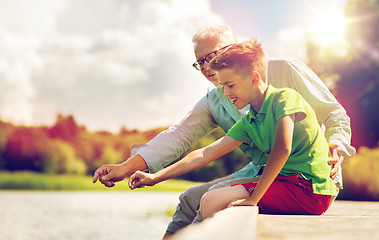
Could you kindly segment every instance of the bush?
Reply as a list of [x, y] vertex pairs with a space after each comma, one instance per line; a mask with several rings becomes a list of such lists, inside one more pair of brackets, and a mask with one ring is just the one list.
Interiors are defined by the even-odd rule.
[[365, 147], [360, 147], [356, 155], [350, 160], [342, 164], [343, 177], [344, 183], [344, 188], [339, 195], [338, 199], [349, 200], [354, 200], [379, 201], [379, 176], [378, 178], [379, 170], [379, 148], [372, 149]]

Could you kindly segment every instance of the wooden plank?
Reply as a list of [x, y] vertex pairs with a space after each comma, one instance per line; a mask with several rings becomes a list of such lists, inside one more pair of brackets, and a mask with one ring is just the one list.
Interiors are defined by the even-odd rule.
[[236, 207], [228, 208], [215, 214], [212, 218], [209, 218], [200, 223], [193, 224], [176, 233], [170, 240], [199, 240], [203, 239], [210, 240], [229, 240], [233, 239], [244, 240], [253, 240], [257, 238], [258, 211], [258, 207], [252, 207], [242, 206], [240, 207]]

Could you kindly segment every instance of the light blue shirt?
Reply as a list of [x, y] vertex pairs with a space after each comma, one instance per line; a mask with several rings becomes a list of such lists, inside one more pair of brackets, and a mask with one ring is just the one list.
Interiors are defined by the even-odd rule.
[[[179, 124], [172, 126], [167, 130], [162, 132], [146, 144], [138, 144], [132, 147], [132, 155], [137, 154], [141, 155], [146, 162], [151, 172], [157, 172], [178, 158], [195, 143], [211, 131], [219, 126], [226, 132], [241, 118], [240, 114], [228, 98], [223, 95], [223, 89], [214, 88], [210, 91], [202, 98]], [[314, 110], [319, 124], [325, 128], [325, 137], [329, 143], [338, 144], [337, 150], [340, 157], [340, 164], [345, 159], [351, 158], [355, 154], [355, 150], [350, 144], [351, 138], [350, 119], [347, 115], [345, 110], [337, 101], [319, 77], [302, 62], [296, 59], [290, 58], [269, 58], [268, 71], [268, 83], [277, 88], [288, 87], [296, 90], [310, 105]], [[252, 148], [246, 145], [241, 145], [241, 150], [251, 157], [252, 161], [239, 171], [235, 172], [235, 178], [256, 176], [261, 166], [259, 162], [269, 156], [256, 148]], [[335, 182], [338, 187], [342, 188], [342, 177], [341, 168]]]

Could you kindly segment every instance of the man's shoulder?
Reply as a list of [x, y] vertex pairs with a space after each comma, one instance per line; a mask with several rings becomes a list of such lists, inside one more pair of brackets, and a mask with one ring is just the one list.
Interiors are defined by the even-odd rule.
[[286, 64], [290, 64], [298, 62], [302, 62], [302, 61], [296, 58], [283, 56], [276, 56], [274, 57], [270, 57], [268, 58], [268, 62], [269, 66], [271, 65]]
[[276, 102], [279, 98], [282, 99], [290, 99], [295, 97], [301, 96], [297, 91], [293, 89], [288, 87], [276, 88], [272, 86], [271, 87], [270, 95]]

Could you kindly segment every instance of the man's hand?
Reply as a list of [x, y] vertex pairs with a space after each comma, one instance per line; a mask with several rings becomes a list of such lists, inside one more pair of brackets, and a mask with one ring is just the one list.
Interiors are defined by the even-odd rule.
[[157, 182], [155, 181], [154, 174], [151, 174], [140, 171], [138, 171], [132, 175], [129, 180], [129, 188], [132, 190], [136, 188], [142, 188], [146, 186], [154, 186]]
[[106, 164], [97, 169], [94, 174], [93, 182], [94, 184], [98, 180], [107, 187], [111, 187], [115, 186], [115, 182], [118, 182], [123, 180], [127, 177], [134, 173], [138, 170], [147, 170], [148, 167], [144, 159], [138, 154], [131, 157], [126, 161], [120, 164], [114, 165]]
[[328, 160], [328, 164], [332, 165], [332, 168], [330, 174], [331, 179], [333, 180], [337, 177], [340, 166], [339, 160], [339, 156], [337, 152], [337, 150], [338, 146], [335, 144], [329, 144], [330, 151], [332, 156], [332, 158]]
[[121, 164], [116, 165], [112, 165], [106, 164], [97, 169], [94, 174], [93, 182], [94, 184], [98, 180], [107, 187], [111, 187], [115, 186], [115, 182], [121, 181], [125, 179], [125, 176], [126, 178], [124, 166]]

